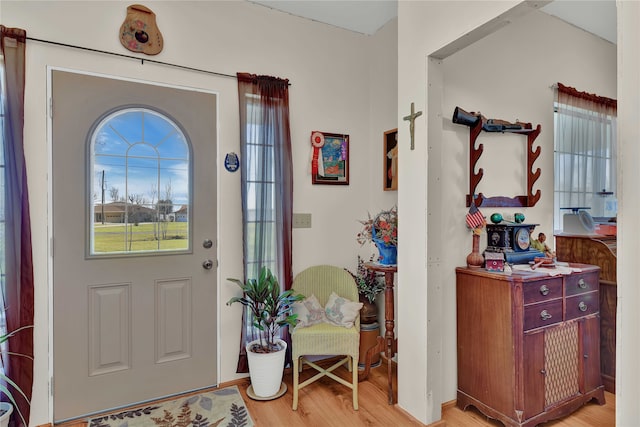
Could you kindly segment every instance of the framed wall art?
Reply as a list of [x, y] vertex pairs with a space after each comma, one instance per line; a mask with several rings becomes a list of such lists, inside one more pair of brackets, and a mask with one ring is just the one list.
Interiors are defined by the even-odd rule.
[[349, 185], [349, 136], [344, 134], [330, 133], [317, 131], [313, 131], [311, 135], [312, 155], [312, 184], [345, 185]]
[[398, 187], [398, 143], [397, 145], [398, 128], [384, 132], [383, 145], [383, 191], [396, 191]]

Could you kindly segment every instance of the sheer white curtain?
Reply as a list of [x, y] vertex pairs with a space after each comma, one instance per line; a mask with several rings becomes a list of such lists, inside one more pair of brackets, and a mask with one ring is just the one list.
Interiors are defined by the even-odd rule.
[[616, 123], [617, 107], [616, 100], [580, 91], [558, 83], [555, 106], [554, 169], [554, 229], [560, 231], [563, 227], [562, 220], [564, 213], [572, 213], [567, 208], [585, 207], [593, 217], [611, 217], [617, 215], [616, 190], [616, 135], [617, 127]]

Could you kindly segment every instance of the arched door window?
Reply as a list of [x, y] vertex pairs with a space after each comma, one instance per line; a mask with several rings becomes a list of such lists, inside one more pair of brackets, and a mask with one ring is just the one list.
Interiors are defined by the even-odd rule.
[[108, 113], [97, 121], [89, 137], [89, 179], [90, 183], [88, 199], [89, 256], [108, 255], [164, 253], [168, 251], [187, 251], [191, 250], [189, 226], [191, 199], [191, 151], [189, 141], [179, 124], [160, 112], [144, 107], [125, 107]]

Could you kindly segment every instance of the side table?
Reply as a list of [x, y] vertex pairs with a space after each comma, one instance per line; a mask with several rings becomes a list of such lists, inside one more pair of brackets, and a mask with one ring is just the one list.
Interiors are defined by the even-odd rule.
[[364, 370], [359, 377], [359, 381], [363, 381], [368, 377], [370, 370], [371, 362], [373, 355], [384, 351], [387, 358], [388, 380], [388, 403], [393, 405], [394, 401], [393, 397], [392, 374], [391, 359], [397, 352], [397, 340], [394, 334], [394, 275], [397, 271], [397, 265], [384, 265], [372, 262], [365, 264], [365, 267], [373, 271], [384, 273], [385, 279], [385, 334], [384, 338], [378, 336], [376, 345], [367, 350]]

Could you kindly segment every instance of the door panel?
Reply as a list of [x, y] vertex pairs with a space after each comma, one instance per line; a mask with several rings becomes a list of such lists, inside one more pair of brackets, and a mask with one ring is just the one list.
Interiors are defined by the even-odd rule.
[[[130, 297], [131, 293], [130, 284], [119, 284], [110, 286], [89, 286], [89, 314], [88, 318], [89, 350], [88, 359], [90, 376], [114, 372], [131, 368], [130, 334], [131, 327], [130, 310]], [[102, 325], [116, 325], [119, 327], [110, 327], [102, 330]]]
[[[53, 116], [52, 120], [53, 252], [53, 321], [54, 421], [60, 421], [107, 409], [217, 384], [216, 267], [204, 269], [203, 260], [217, 258], [217, 247], [206, 248], [200, 243], [207, 239], [217, 242], [216, 148], [217, 98], [214, 94], [54, 70], [52, 76]], [[121, 106], [150, 106], [162, 112], [182, 127], [191, 147], [191, 199], [188, 211], [189, 249], [178, 253], [141, 254], [95, 257], [88, 256], [91, 206], [97, 203], [92, 193], [88, 166], [90, 133], [93, 125], [106, 113]]]

